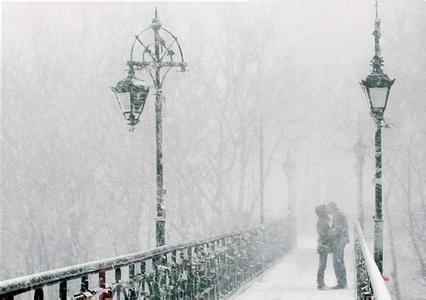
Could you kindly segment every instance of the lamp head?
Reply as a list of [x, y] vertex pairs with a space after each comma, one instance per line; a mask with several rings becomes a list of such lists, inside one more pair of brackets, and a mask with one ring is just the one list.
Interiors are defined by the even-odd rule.
[[375, 26], [374, 32], [372, 33], [374, 37], [375, 53], [371, 61], [371, 64], [373, 68], [372, 72], [366, 79], [361, 81], [361, 84], [369, 101], [371, 112], [374, 118], [378, 121], [383, 120], [383, 115], [387, 105], [390, 89], [395, 80], [390, 80], [387, 74], [384, 73], [382, 69], [383, 63], [383, 59], [381, 55], [381, 50], [379, 41], [381, 36], [380, 27], [381, 20], [378, 15], [378, 2], [376, 1], [376, 15], [374, 24]]
[[117, 99], [119, 105], [124, 117], [130, 126], [135, 126], [139, 122], [140, 116], [143, 110], [147, 97], [149, 93], [149, 86], [142, 80], [136, 77], [135, 76], [133, 71], [129, 71], [128, 77], [118, 82], [116, 86], [111, 88], [115, 95]]
[[388, 100], [391, 87], [395, 81], [395, 79], [391, 80], [388, 75], [383, 72], [375, 72], [373, 71], [366, 79], [361, 81], [361, 84], [364, 90], [369, 101], [371, 111], [374, 116], [380, 119], [382, 118], [387, 105]]

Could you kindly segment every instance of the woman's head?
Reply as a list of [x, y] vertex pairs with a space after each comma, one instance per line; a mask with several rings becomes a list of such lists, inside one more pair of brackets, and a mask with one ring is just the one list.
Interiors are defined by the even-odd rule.
[[327, 215], [327, 211], [325, 203], [320, 205], [315, 208], [315, 211], [318, 216], [322, 216]]

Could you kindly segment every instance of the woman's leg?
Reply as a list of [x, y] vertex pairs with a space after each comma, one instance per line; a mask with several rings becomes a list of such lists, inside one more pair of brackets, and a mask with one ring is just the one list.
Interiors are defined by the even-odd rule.
[[319, 252], [319, 264], [317, 274], [317, 282], [318, 288], [322, 288], [325, 287], [324, 278], [324, 274], [327, 262], [327, 255], [329, 255], [325, 252]]

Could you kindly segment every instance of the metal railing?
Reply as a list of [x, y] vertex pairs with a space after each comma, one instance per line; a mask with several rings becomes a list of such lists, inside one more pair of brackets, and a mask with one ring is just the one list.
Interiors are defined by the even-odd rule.
[[[98, 299], [102, 300], [113, 299], [217, 299], [230, 295], [246, 282], [263, 271], [286, 252], [292, 246], [287, 242], [288, 238], [285, 225], [276, 223], [245, 231], [219, 236], [214, 238], [170, 246], [165, 246], [141, 253], [136, 253], [73, 266], [8, 280], [0, 282], [0, 300], [11, 300], [22, 294], [37, 300], [50, 299]], [[92, 287], [89, 282], [96, 282]]]
[[355, 228], [355, 253], [356, 275], [357, 300], [368, 300], [372, 299], [381, 300], [391, 300], [390, 294], [386, 286], [382, 276], [369, 250], [359, 223], [356, 223]]

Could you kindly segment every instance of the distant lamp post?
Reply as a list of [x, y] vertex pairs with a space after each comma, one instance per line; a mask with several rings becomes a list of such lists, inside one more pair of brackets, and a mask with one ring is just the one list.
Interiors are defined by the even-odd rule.
[[358, 190], [358, 221], [362, 229], [364, 229], [364, 215], [363, 192], [363, 168], [365, 160], [364, 159], [366, 150], [366, 146], [360, 135], [358, 142], [354, 145], [354, 150], [357, 157], [357, 168]]
[[260, 146], [259, 153], [259, 158], [260, 166], [259, 164], [260, 180], [260, 224], [263, 225], [265, 221], [264, 204], [264, 182], [265, 178], [264, 171], [264, 147], [263, 142], [264, 144], [263, 125], [263, 118], [261, 118], [260, 121], [260, 129], [259, 142]]
[[376, 168], [375, 177], [375, 213], [374, 220], [375, 224], [374, 235], [374, 258], [380, 272], [383, 273], [383, 224], [382, 201], [382, 162], [381, 131], [384, 121], [383, 117], [387, 104], [390, 91], [395, 79], [390, 80], [387, 74], [382, 70], [383, 62], [379, 41], [380, 37], [380, 20], [378, 16], [378, 2], [376, 1], [376, 8], [375, 29], [373, 33], [375, 40], [375, 54], [371, 60], [371, 64], [373, 68], [372, 72], [366, 79], [361, 81], [361, 85], [369, 101], [371, 114], [376, 124], [375, 145]]
[[133, 130], [138, 123], [146, 101], [150, 88], [141, 77], [151, 77], [155, 89], [156, 137], [156, 178], [157, 192], [156, 247], [165, 245], [165, 223], [166, 213], [164, 205], [163, 162], [162, 133], [162, 125], [163, 111], [162, 107], [164, 100], [162, 93], [162, 88], [163, 82], [167, 74], [174, 67], [178, 67], [183, 73], [186, 69], [186, 64], [184, 61], [182, 49], [177, 38], [168, 30], [164, 28], [158, 17], [157, 9], [155, 9], [155, 15], [150, 25], [138, 35], [136, 35], [130, 51], [130, 59], [127, 63], [129, 69], [127, 78], [118, 82], [116, 86], [112, 88], [124, 117]]
[[286, 161], [282, 165], [283, 170], [286, 175], [287, 179], [288, 187], [288, 200], [287, 221], [288, 232], [291, 245], [294, 246], [296, 242], [297, 236], [297, 222], [295, 210], [294, 187], [295, 165], [292, 159], [290, 154], [290, 150], [288, 150], [287, 155]]

